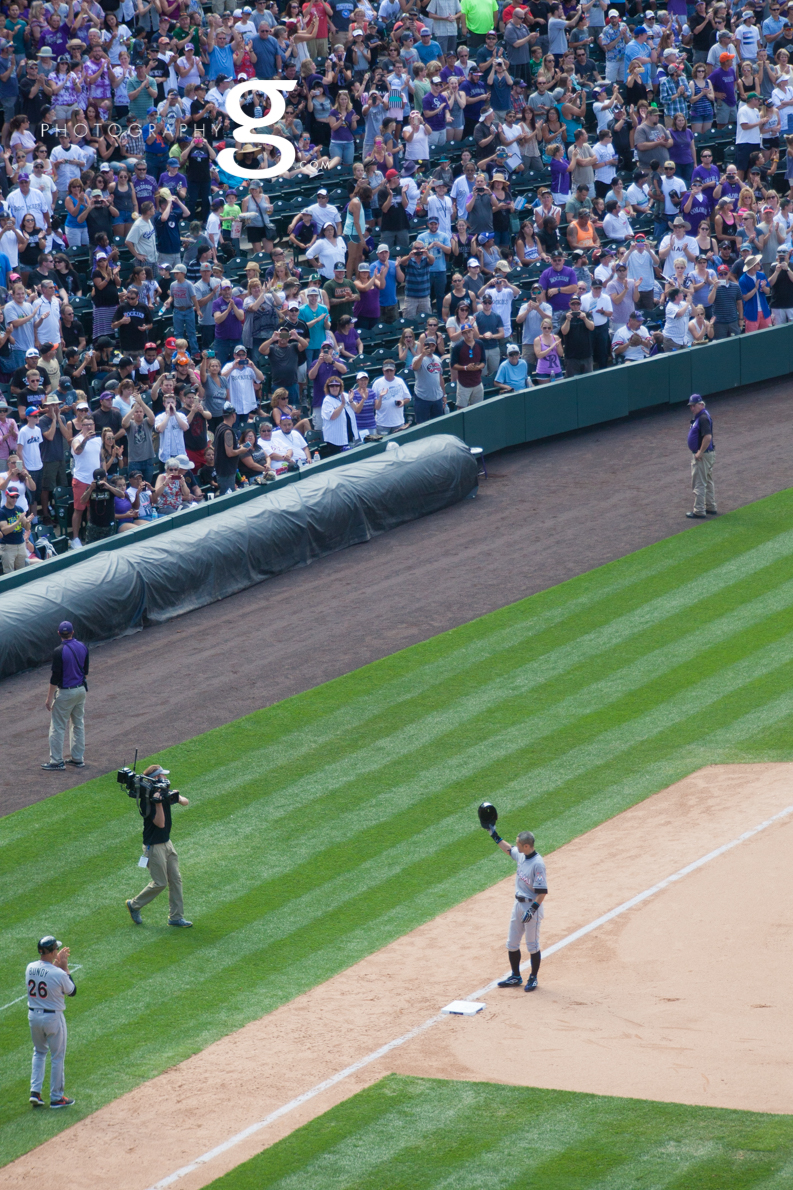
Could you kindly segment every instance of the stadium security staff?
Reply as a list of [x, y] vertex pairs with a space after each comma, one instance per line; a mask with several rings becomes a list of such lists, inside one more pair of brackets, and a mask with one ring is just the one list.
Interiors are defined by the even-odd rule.
[[517, 864], [515, 900], [510, 922], [507, 945], [512, 972], [507, 978], [499, 982], [498, 987], [519, 987], [523, 983], [520, 971], [521, 939], [524, 935], [530, 958], [531, 972], [525, 986], [526, 993], [537, 989], [537, 976], [541, 963], [540, 940], [540, 922], [544, 916], [542, 904], [547, 894], [547, 879], [544, 861], [535, 849], [535, 838], [532, 832], [525, 831], [518, 833], [515, 846], [511, 846], [502, 839], [492, 825], [486, 828], [501, 850], [508, 854]]
[[76, 987], [68, 969], [69, 948], [63, 947], [52, 935], [41, 938], [38, 943], [39, 959], [27, 965], [25, 975], [30, 1028], [33, 1045], [30, 1103], [37, 1107], [45, 1105], [41, 1093], [44, 1079], [47, 1051], [51, 1056], [50, 1087], [50, 1107], [55, 1108], [71, 1107], [75, 1101], [64, 1095], [64, 1068], [67, 1043], [67, 1030], [64, 1013], [65, 997], [76, 995]]
[[694, 497], [694, 510], [686, 513], [687, 518], [702, 519], [709, 515], [717, 515], [715, 490], [713, 478], [713, 467], [715, 459], [715, 448], [712, 417], [705, 407], [705, 403], [700, 394], [695, 393], [689, 398], [688, 405], [692, 415], [687, 442], [689, 448], [692, 453], [691, 472]]
[[84, 767], [84, 753], [85, 741], [84, 718], [89, 662], [88, 648], [85, 644], [75, 640], [72, 622], [62, 621], [57, 629], [62, 642], [53, 651], [49, 689], [45, 705], [51, 716], [49, 735], [50, 761], [40, 766], [47, 771], [64, 771], [63, 745], [65, 730], [68, 723], [70, 731], [70, 759], [66, 762], [78, 768]]
[[[151, 877], [150, 883], [134, 898], [125, 902], [134, 924], [143, 925], [140, 910], [168, 887], [169, 893], [169, 925], [185, 928], [191, 927], [193, 923], [184, 917], [182, 886], [177, 853], [170, 840], [171, 824], [171, 807], [169, 802], [151, 801], [144, 819], [143, 836], [143, 866], [147, 866]], [[168, 776], [170, 772], [155, 764], [144, 769], [144, 776]], [[190, 805], [188, 799], [179, 794], [178, 803], [184, 806]]]

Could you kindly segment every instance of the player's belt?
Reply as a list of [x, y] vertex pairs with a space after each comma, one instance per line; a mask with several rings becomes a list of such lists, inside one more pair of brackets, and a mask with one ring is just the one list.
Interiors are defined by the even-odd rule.
[[33, 1008], [29, 1006], [29, 1011], [41, 1012], [47, 1014], [55, 1014], [57, 1010], [53, 1010], [42, 1008]]
[[532, 898], [527, 897], [516, 894], [515, 899], [519, 902], [524, 903], [529, 902]]

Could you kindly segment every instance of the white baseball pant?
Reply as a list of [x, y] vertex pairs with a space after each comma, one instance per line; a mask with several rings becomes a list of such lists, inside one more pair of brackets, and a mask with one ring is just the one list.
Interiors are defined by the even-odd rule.
[[540, 949], [540, 920], [537, 911], [530, 921], [523, 923], [522, 918], [529, 906], [529, 902], [520, 902], [516, 900], [513, 909], [506, 946], [508, 951], [515, 951], [520, 949], [521, 941], [525, 939], [527, 949], [530, 954], [537, 953]]
[[29, 1010], [29, 1022], [34, 1049], [32, 1061], [31, 1090], [41, 1094], [45, 1073], [47, 1051], [51, 1054], [50, 1095], [51, 1102], [64, 1096], [64, 1067], [67, 1042], [67, 1028], [64, 1014], [60, 1012], [48, 1013], [38, 1010]]

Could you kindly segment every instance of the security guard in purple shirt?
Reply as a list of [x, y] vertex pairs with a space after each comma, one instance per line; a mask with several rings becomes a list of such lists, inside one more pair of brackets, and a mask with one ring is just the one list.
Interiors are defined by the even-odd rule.
[[694, 509], [685, 515], [692, 519], [703, 519], [708, 515], [716, 515], [717, 511], [713, 472], [715, 453], [712, 418], [700, 394], [695, 393], [689, 398], [688, 405], [692, 415], [687, 442], [689, 449], [692, 453], [691, 472], [694, 495]]
[[[85, 767], [84, 756], [85, 737], [84, 726], [84, 715], [89, 663], [88, 647], [75, 639], [73, 625], [68, 621], [62, 621], [58, 628], [60, 643], [53, 651], [49, 689], [45, 705], [51, 716], [49, 735], [50, 761], [40, 766], [47, 771], [63, 771], [66, 763], [78, 768]], [[68, 724], [70, 733], [70, 759], [65, 762], [63, 756], [64, 733]]]

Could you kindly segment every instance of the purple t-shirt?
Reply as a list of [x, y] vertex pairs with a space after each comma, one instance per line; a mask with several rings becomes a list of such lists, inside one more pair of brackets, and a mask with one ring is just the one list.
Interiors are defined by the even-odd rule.
[[682, 210], [691, 195], [691, 191], [686, 191], [683, 195], [681, 201], [681, 215], [690, 225], [692, 232], [696, 232], [701, 221], [709, 219], [712, 207], [703, 191], [699, 196], [694, 196], [691, 206], [689, 210]]
[[441, 94], [436, 96], [429, 92], [422, 98], [422, 106], [424, 118], [428, 126], [434, 131], [443, 131], [446, 127], [446, 111], [450, 109], [446, 97]]
[[142, 202], [152, 200], [158, 188], [157, 180], [151, 175], [147, 174], [139, 177], [133, 173], [131, 181], [136, 194], [139, 206]]
[[[558, 271], [551, 266], [543, 272], [539, 279], [539, 283], [543, 290], [547, 292], [548, 288], [558, 288], [577, 284], [578, 278], [574, 270], [570, 267], [565, 265]], [[554, 311], [560, 311], [569, 309], [571, 293], [556, 293], [546, 299]]]
[[553, 195], [568, 195], [570, 192], [570, 174], [567, 160], [563, 158], [552, 158], [550, 163], [551, 181], [551, 187]]
[[[225, 320], [215, 324], [215, 335], [216, 339], [233, 340], [242, 340], [243, 323], [230, 312]], [[218, 296], [212, 303], [213, 314], [224, 311], [229, 302]], [[233, 299], [235, 305], [242, 311], [243, 307], [242, 298], [237, 297]]]
[[736, 80], [736, 73], [733, 67], [725, 71], [721, 67], [717, 67], [709, 76], [709, 80], [714, 90], [721, 92], [725, 95], [725, 100], [716, 102], [724, 102], [727, 106], [732, 107], [736, 106], [735, 86]]
[[313, 390], [312, 403], [313, 409], [321, 406], [325, 396], [324, 386], [326, 382], [331, 375], [340, 375], [332, 363], [326, 363], [320, 362], [316, 376], [313, 381]]
[[[715, 166], [706, 167], [703, 165], [697, 165], [694, 169], [692, 175], [692, 182], [698, 181], [703, 183], [707, 182], [714, 181], [718, 184], [720, 176], [719, 169]], [[715, 207], [715, 203], [713, 199], [713, 188], [703, 191], [703, 197], [708, 201], [710, 211]]]
[[336, 120], [340, 120], [343, 122], [335, 130], [331, 132], [331, 139], [341, 143], [353, 141], [354, 137], [351, 127], [353, 112], [348, 112], [343, 115], [336, 108], [332, 108], [330, 114]]
[[88, 649], [83, 643], [74, 639], [64, 641], [60, 647], [63, 669], [62, 674], [63, 688], [69, 689], [84, 685], [85, 681], [84, 675], [86, 659], [88, 655]]
[[179, 187], [187, 188], [187, 181], [186, 176], [179, 172], [172, 175], [166, 171], [161, 173], [158, 184], [160, 188], [167, 188], [174, 194]]

